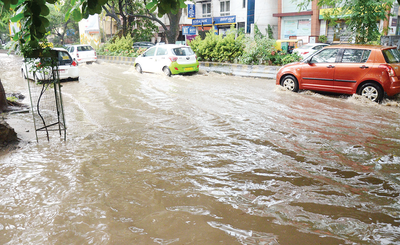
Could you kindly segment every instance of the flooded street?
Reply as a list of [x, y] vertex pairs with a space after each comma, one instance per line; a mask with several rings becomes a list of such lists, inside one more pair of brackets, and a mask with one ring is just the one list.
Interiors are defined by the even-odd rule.
[[[196, 75], [167, 77], [161, 74], [139, 74], [130, 66], [106, 63], [87, 65], [80, 65], [80, 81], [63, 83], [62, 91], [67, 130], [67, 141], [62, 141], [57, 133], [51, 133], [50, 142], [40, 131], [38, 145], [34, 136], [32, 115], [28, 113], [6, 115], [6, 120], [17, 132], [22, 140], [17, 150], [0, 157], [0, 244], [400, 244], [400, 99], [385, 100], [383, 104], [366, 102], [356, 96], [334, 96], [317, 94], [310, 92], [292, 93], [275, 86], [275, 80], [247, 78], [201, 73]], [[6, 92], [20, 92], [27, 96], [23, 103], [29, 104], [27, 82], [20, 77], [21, 58], [0, 53], [0, 77]]]

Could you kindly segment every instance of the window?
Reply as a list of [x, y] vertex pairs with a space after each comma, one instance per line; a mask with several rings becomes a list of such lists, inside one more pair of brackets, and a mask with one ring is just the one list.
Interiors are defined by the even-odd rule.
[[350, 49], [346, 49], [343, 54], [342, 61], [342, 63], [363, 63], [367, 61], [370, 53], [372, 52], [369, 50]]
[[325, 49], [327, 50], [323, 50], [319, 53], [313, 57], [312, 58], [311, 63], [333, 63], [336, 61], [336, 57], [338, 52], [338, 49]]
[[173, 51], [175, 55], [180, 56], [189, 56], [194, 54], [194, 53], [191, 48], [174, 48]]
[[387, 49], [382, 51], [383, 54], [387, 63], [400, 63], [400, 54], [399, 50], [395, 49]]
[[90, 46], [78, 46], [77, 49], [79, 51], [89, 51], [94, 49]]
[[246, 6], [246, 0], [243, 0], [242, 7], [243, 8], [247, 7]]
[[211, 17], [211, 3], [203, 3], [202, 6], [202, 17]]
[[317, 51], [325, 47], [324, 45], [319, 45], [312, 48], [312, 49]]
[[143, 54], [143, 58], [144, 57], [154, 56], [156, 49], [155, 47], [149, 49]]
[[220, 4], [220, 15], [222, 16], [226, 16], [230, 15], [230, 1], [221, 1]]
[[167, 55], [168, 53], [166, 48], [159, 47], [157, 50], [156, 56], [157, 55], [158, 56]]
[[72, 60], [69, 54], [67, 53], [69, 52], [57, 52], [58, 54], [58, 65], [64, 65], [72, 63]]

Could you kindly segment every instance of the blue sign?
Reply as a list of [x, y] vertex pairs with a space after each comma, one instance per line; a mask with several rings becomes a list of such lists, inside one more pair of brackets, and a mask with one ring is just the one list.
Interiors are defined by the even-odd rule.
[[188, 18], [190, 19], [194, 19], [196, 18], [195, 9], [195, 4], [187, 4], [188, 8]]
[[182, 26], [182, 35], [196, 35], [196, 27], [192, 26]]
[[212, 18], [204, 18], [200, 19], [192, 19], [192, 26], [200, 26], [204, 25], [204, 26], [208, 25], [208, 26], [212, 25]]
[[214, 17], [214, 24], [217, 25], [234, 24], [236, 23], [236, 16], [223, 16], [221, 17]]

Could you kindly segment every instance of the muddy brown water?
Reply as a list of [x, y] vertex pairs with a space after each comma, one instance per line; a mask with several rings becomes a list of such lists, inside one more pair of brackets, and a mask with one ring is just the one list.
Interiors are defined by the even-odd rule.
[[[80, 66], [80, 81], [64, 83], [62, 88], [67, 127], [67, 141], [63, 142], [57, 134], [52, 134], [49, 142], [39, 133], [39, 144], [35, 140], [31, 113], [6, 115], [7, 120], [16, 130], [22, 140], [18, 149], [0, 158], [0, 244], [400, 244], [400, 109], [398, 99], [385, 100], [381, 105], [364, 101], [356, 96], [339, 96], [323, 95], [310, 92], [290, 93], [276, 87], [273, 80], [245, 78], [202, 73], [191, 76], [174, 76], [170, 78], [156, 74], [137, 74], [131, 66], [104, 63]], [[20, 92], [28, 94], [27, 85], [18, 72], [22, 58], [0, 54], [0, 76], [7, 92]]]

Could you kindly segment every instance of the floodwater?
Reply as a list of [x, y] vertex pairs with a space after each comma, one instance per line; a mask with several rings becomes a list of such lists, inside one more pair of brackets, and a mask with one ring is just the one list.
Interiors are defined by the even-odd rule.
[[[67, 128], [67, 141], [63, 141], [57, 133], [52, 133], [49, 143], [40, 131], [38, 144], [34, 135], [32, 115], [28, 113], [6, 115], [7, 120], [17, 131], [22, 140], [17, 150], [0, 157], [0, 244], [400, 244], [400, 99], [385, 100], [383, 104], [372, 103], [355, 96], [339, 96], [323, 95], [310, 92], [292, 93], [276, 87], [273, 80], [247, 78], [201, 73], [197, 75], [166, 77], [161, 74], [137, 74], [131, 66], [102, 63], [80, 66], [80, 81], [64, 83], [62, 89]], [[27, 82], [19, 75], [20, 58], [0, 54], [0, 77], [7, 92], [21, 92], [28, 96]], [[29, 98], [22, 102], [29, 104]]]

